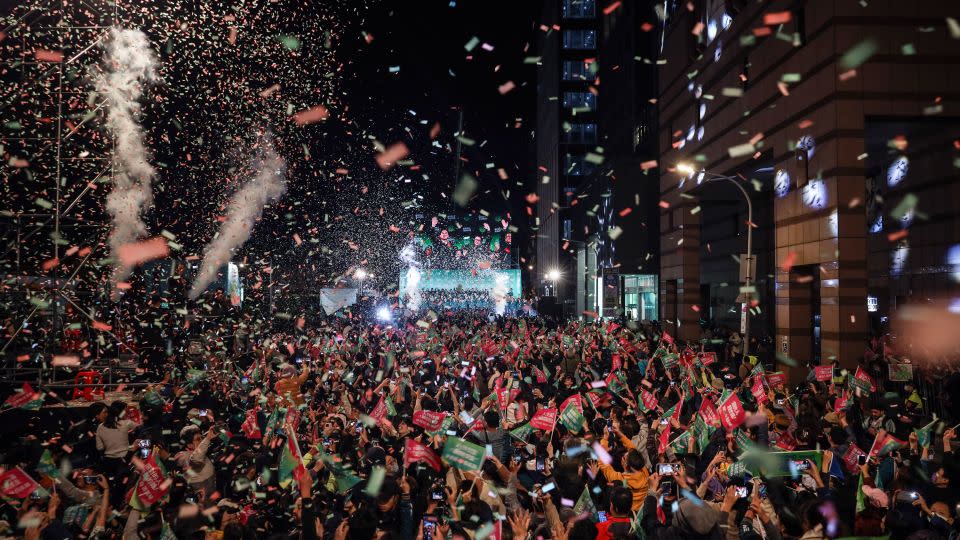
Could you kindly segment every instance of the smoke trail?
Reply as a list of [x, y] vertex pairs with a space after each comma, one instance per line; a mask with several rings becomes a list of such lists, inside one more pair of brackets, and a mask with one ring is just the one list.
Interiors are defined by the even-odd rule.
[[407, 245], [400, 251], [400, 258], [403, 263], [407, 265], [406, 280], [405, 290], [403, 292], [407, 299], [406, 304], [407, 308], [414, 312], [418, 311], [422, 299], [419, 289], [419, 284], [421, 277], [421, 273], [418, 267], [415, 251], [413, 245]]
[[494, 310], [496, 315], [500, 316], [504, 315], [506, 307], [508, 290], [507, 285], [509, 278], [507, 274], [500, 272], [496, 272], [494, 276], [495, 283], [490, 292], [492, 298], [494, 302]]
[[285, 162], [275, 151], [271, 140], [268, 136], [263, 144], [261, 155], [255, 160], [257, 175], [246, 183], [232, 198], [229, 205], [227, 219], [222, 225], [216, 237], [205, 247], [203, 260], [200, 271], [193, 284], [190, 293], [190, 298], [195, 299], [205, 290], [215, 278], [220, 267], [228, 262], [234, 251], [250, 237], [256, 220], [260, 217], [266, 204], [282, 195], [286, 188], [286, 179], [284, 175]]
[[[157, 172], [149, 163], [150, 154], [143, 144], [143, 131], [139, 124], [140, 108], [139, 100], [142, 95], [143, 85], [156, 82], [158, 78], [155, 71], [157, 60], [146, 35], [139, 30], [112, 28], [104, 46], [106, 53], [103, 69], [93, 75], [97, 93], [105, 100], [108, 113], [106, 125], [115, 140], [115, 150], [113, 158], [114, 186], [107, 198], [106, 207], [112, 218], [113, 226], [109, 239], [111, 250], [115, 257], [121, 246], [133, 242], [146, 235], [146, 227], [141, 218], [142, 211], [151, 205], [153, 200], [151, 183]], [[115, 283], [129, 277], [132, 267], [127, 264], [117, 261], [113, 278]]]

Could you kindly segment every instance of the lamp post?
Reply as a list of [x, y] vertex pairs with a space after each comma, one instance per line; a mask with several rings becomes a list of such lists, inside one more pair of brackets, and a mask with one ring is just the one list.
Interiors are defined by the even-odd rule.
[[366, 271], [362, 267], [355, 272], [355, 276], [359, 281], [359, 296], [363, 297], [363, 281], [368, 275]]
[[558, 269], [554, 269], [549, 271], [547, 275], [548, 280], [552, 283], [551, 290], [552, 296], [557, 296], [557, 283], [560, 277], [560, 273]]
[[[746, 268], [744, 279], [744, 287], [747, 291], [744, 295], [745, 304], [749, 304], [751, 296], [750, 288], [752, 283], [752, 266], [753, 260], [752, 245], [753, 212], [752, 201], [748, 193], [736, 176], [721, 175], [702, 170], [698, 172], [693, 166], [687, 163], [679, 163], [676, 167], [677, 171], [689, 175], [696, 173], [704, 176], [703, 182], [727, 181], [736, 186], [747, 203], [748, 214]], [[749, 354], [749, 340], [750, 334], [749, 315], [743, 310], [741, 314], [743, 322], [743, 345], [744, 357]]]

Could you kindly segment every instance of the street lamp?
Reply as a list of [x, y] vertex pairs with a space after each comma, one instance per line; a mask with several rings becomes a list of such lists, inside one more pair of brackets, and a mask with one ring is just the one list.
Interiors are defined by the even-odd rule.
[[[752, 281], [752, 240], [753, 214], [752, 201], [749, 194], [740, 182], [737, 176], [729, 176], [721, 175], [700, 169], [698, 174], [704, 177], [702, 182], [727, 181], [736, 186], [743, 196], [747, 204], [748, 214], [746, 266], [744, 285], [745, 290], [744, 299], [748, 305], [751, 295], [750, 289]], [[749, 355], [749, 339], [750, 333], [749, 316], [742, 312], [744, 333], [743, 344], [744, 356]], [[677, 171], [686, 175], [691, 175], [698, 172], [690, 163], [679, 163], [675, 166]]]
[[546, 276], [548, 280], [552, 283], [551, 290], [552, 295], [556, 297], [557, 291], [557, 283], [560, 277], [560, 273], [558, 269], [553, 269], [548, 272]]
[[359, 296], [363, 297], [363, 281], [368, 275], [366, 271], [362, 267], [356, 271], [354, 275], [359, 281]]

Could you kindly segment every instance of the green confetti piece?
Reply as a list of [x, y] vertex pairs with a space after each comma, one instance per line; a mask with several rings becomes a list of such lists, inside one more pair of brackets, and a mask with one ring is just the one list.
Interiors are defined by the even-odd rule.
[[464, 46], [464, 47], [467, 52], [471, 52], [479, 43], [480, 45], [480, 41], [477, 37], [473, 36]]
[[842, 67], [847, 70], [856, 68], [868, 60], [877, 50], [878, 46], [875, 40], [868, 38], [855, 45], [842, 56], [840, 62]]
[[37, 206], [39, 206], [45, 209], [51, 209], [53, 205], [50, 201], [48, 201], [42, 198], [38, 198], [34, 201]]
[[801, 75], [798, 73], [784, 73], [781, 77], [781, 81], [789, 83], [795, 83], [801, 81]]
[[913, 194], [908, 192], [896, 207], [891, 211], [890, 216], [896, 220], [900, 220], [908, 213], [914, 209], [919, 199]]
[[295, 51], [299, 49], [301, 44], [299, 39], [295, 36], [287, 35], [281, 35], [277, 37], [277, 38], [284, 47], [291, 51]]
[[901, 51], [903, 55], [909, 56], [916, 55], [917, 53], [915, 46], [911, 43], [907, 43], [901, 46]]

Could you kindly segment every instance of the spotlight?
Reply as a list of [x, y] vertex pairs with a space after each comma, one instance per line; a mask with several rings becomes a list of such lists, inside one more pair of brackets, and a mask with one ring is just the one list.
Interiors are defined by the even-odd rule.
[[391, 312], [389, 308], [385, 306], [378, 308], [376, 315], [377, 319], [383, 321], [388, 321], [392, 320], [392, 316]]

